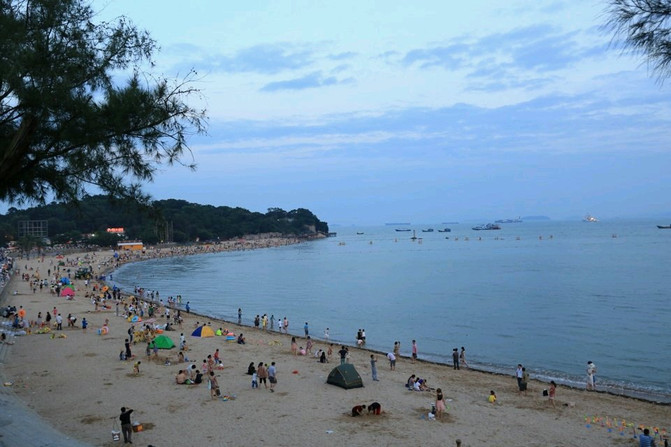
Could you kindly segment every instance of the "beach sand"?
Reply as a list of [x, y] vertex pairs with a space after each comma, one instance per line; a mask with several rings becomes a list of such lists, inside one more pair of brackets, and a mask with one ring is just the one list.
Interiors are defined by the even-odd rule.
[[[31, 321], [56, 307], [63, 317], [71, 313], [77, 317], [77, 327], [51, 332], [67, 338], [51, 338], [50, 333], [14, 337], [1, 373], [19, 398], [59, 430], [74, 438], [98, 447], [121, 444], [112, 440], [111, 431], [122, 406], [134, 409], [133, 420], [143, 424], [143, 431], [132, 435], [134, 444], [161, 446], [220, 446], [395, 445], [452, 446], [460, 438], [465, 446], [634, 446], [633, 430], [639, 425], [670, 429], [671, 407], [629, 398], [558, 387], [555, 409], [541, 393], [548, 385], [531, 380], [527, 396], [519, 395], [513, 375], [517, 361], [511, 358], [511, 374], [503, 376], [419, 361], [413, 365], [408, 357], [399, 359], [393, 372], [383, 354], [377, 354], [379, 382], [371, 381], [370, 351], [350, 347], [351, 360], [363, 379], [364, 387], [347, 390], [325, 383], [329, 372], [340, 363], [336, 346], [330, 364], [321, 364], [313, 356], [294, 356], [290, 350], [290, 336], [254, 329], [181, 312], [185, 318], [182, 329], [165, 333], [178, 343], [180, 331], [185, 334], [190, 348], [186, 355], [201, 369], [202, 360], [219, 348], [225, 369], [217, 371], [222, 394], [233, 398], [211, 400], [206, 383], [199, 385], [175, 385], [175, 374], [187, 365], [176, 363], [178, 349], [160, 350], [158, 359], [147, 359], [143, 342], [133, 346], [133, 352], [141, 363], [141, 374], [133, 375], [133, 361], [119, 361], [130, 324], [112, 310], [98, 311], [83, 295], [84, 281], [74, 281], [78, 295], [71, 301], [50, 294], [47, 288], [34, 294], [28, 283], [15, 276], [4, 292], [3, 305], [24, 306]], [[403, 386], [412, 373], [427, 379], [430, 386], [442, 388], [449, 409], [441, 420], [431, 421], [426, 417], [435, 399], [435, 392], [411, 392]], [[278, 382], [275, 392], [251, 388], [251, 377], [246, 374], [249, 363], [277, 362]], [[246, 345], [225, 341], [223, 337], [197, 338], [191, 336], [196, 321], [210, 322], [214, 328], [223, 327], [246, 336]], [[58, 263], [52, 255], [44, 259], [18, 260], [15, 265], [24, 273], [41, 272], [42, 277]], [[385, 413], [379, 416], [350, 417], [352, 406], [379, 401]], [[98, 252], [91, 264], [95, 267], [111, 259], [112, 252]], [[97, 335], [105, 320], [109, 319], [110, 334]], [[490, 389], [499, 397], [495, 405], [487, 402]], [[90, 324], [86, 334], [79, 323], [84, 316]], [[630, 427], [621, 435], [619, 427], [623, 420]], [[161, 291], [163, 299], [180, 291]], [[314, 349], [328, 347], [324, 342], [316, 342]], [[305, 346], [305, 338], [297, 337], [299, 345]], [[163, 365], [167, 357], [173, 362], [170, 366]]]

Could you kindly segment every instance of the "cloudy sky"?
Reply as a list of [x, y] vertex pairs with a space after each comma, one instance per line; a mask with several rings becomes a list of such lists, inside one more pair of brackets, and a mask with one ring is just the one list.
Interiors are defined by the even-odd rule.
[[472, 0], [468, 1], [253, 1], [93, 0], [102, 20], [124, 15], [151, 34], [162, 49], [155, 55], [156, 73], [180, 78], [194, 68], [201, 97], [194, 97], [190, 104], [208, 108], [208, 135], [190, 140], [197, 172], [181, 167], [165, 169], [146, 189], [155, 199], [178, 198], [204, 204], [237, 206], [264, 213], [268, 207], [307, 208], [331, 224], [375, 224], [390, 222], [432, 223], [544, 215], [557, 219], [578, 219], [589, 212], [603, 219], [669, 215], [671, 200], [666, 176], [671, 166], [671, 85], [658, 82], [641, 57], [625, 54], [612, 43], [612, 34], [605, 29], [607, 1]]

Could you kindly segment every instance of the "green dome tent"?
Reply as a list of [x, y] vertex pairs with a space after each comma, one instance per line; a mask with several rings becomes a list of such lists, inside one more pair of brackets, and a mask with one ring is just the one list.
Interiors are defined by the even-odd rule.
[[150, 345], [153, 348], [155, 344], [158, 349], [170, 349], [174, 347], [175, 347], [175, 343], [168, 337], [164, 335], [159, 335], [152, 341]]
[[327, 379], [327, 383], [342, 387], [342, 388], [347, 389], [363, 387], [363, 383], [361, 377], [352, 364], [346, 363], [337, 366], [331, 371]]

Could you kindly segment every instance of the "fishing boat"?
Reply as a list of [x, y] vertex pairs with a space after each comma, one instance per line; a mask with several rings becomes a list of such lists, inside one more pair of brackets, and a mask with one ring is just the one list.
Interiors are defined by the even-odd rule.
[[500, 230], [501, 228], [500, 226], [496, 224], [489, 223], [485, 225], [479, 225], [472, 228], [472, 229], [477, 231], [484, 230]]
[[434, 232], [434, 229], [432, 228], [428, 228], [430, 229], [422, 229], [422, 232]]
[[408, 229], [398, 229], [398, 228], [394, 231], [401, 232], [408, 232], [412, 230]]
[[663, 226], [665, 225], [657, 225], [657, 228], [660, 229], [671, 229], [671, 225]]
[[451, 232], [451, 229], [449, 228], [445, 228], [443, 229], [439, 229], [438, 232]]
[[595, 217], [589, 214], [587, 214], [583, 219], [584, 222], [598, 222], [599, 220]]

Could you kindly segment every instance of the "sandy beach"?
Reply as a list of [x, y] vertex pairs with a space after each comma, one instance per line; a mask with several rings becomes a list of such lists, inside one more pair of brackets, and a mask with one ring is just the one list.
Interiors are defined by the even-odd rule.
[[[350, 347], [350, 360], [363, 379], [364, 387], [347, 390], [325, 383], [329, 372], [340, 363], [336, 346], [329, 363], [321, 364], [312, 356], [293, 356], [290, 347], [291, 335], [268, 332], [183, 312], [183, 327], [166, 333], [176, 344], [183, 331], [190, 349], [185, 353], [200, 370], [203, 359], [219, 349], [224, 368], [215, 370], [224, 398], [212, 399], [206, 383], [195, 385], [175, 385], [175, 375], [188, 364], [177, 362], [178, 349], [159, 350], [157, 356], [146, 357], [144, 342], [132, 346], [135, 361], [119, 361], [130, 323], [112, 309], [99, 311], [84, 295], [87, 290], [83, 280], [73, 280], [77, 292], [73, 300], [53, 295], [48, 288], [34, 290], [16, 274], [3, 293], [2, 305], [23, 306], [30, 321], [56, 307], [64, 319], [69, 313], [77, 317], [76, 326], [38, 335], [33, 327], [29, 335], [13, 337], [2, 370], [3, 380], [28, 406], [68, 436], [96, 446], [113, 446], [124, 442], [112, 440], [111, 431], [122, 406], [134, 409], [133, 420], [142, 423], [144, 431], [132, 434], [134, 445], [174, 446], [183, 445], [234, 446], [264, 445], [281, 446], [333, 445], [388, 446], [405, 445], [452, 446], [460, 438], [465, 446], [638, 446], [635, 434], [640, 426], [671, 430], [671, 407], [623, 397], [558, 387], [554, 409], [542, 392], [549, 385], [531, 380], [527, 394], [520, 396], [513, 376], [517, 362], [512, 358], [509, 377], [425, 362], [414, 363], [408, 358], [399, 358], [394, 372], [383, 354]], [[278, 383], [273, 393], [263, 387], [252, 389], [247, 367], [252, 362], [277, 363]], [[428, 414], [435, 399], [435, 391], [409, 391], [404, 385], [411, 373], [428, 380], [429, 387], [442, 389], [448, 409], [440, 420], [429, 420]], [[46, 278], [59, 262], [54, 256], [15, 261], [21, 272]], [[210, 323], [215, 330], [221, 327], [246, 337], [244, 346], [220, 337], [200, 338], [190, 336], [197, 323]], [[112, 251], [89, 253], [86, 263], [98, 273], [113, 266]], [[351, 408], [376, 401], [382, 405], [383, 414], [351, 417]], [[371, 379], [370, 354], [376, 354], [379, 382]], [[107, 319], [110, 327], [107, 335], [97, 334]], [[133, 363], [141, 360], [140, 375], [133, 374]], [[493, 405], [486, 400], [492, 389], [498, 398]], [[327, 349], [328, 344], [317, 340], [313, 349]], [[84, 316], [90, 324], [85, 332], [80, 325]], [[302, 328], [297, 321], [291, 321], [292, 332]], [[124, 260], [130, 262], [142, 259], [139, 254]], [[305, 346], [305, 337], [297, 337], [299, 346]], [[161, 290], [161, 298], [176, 292]]]

